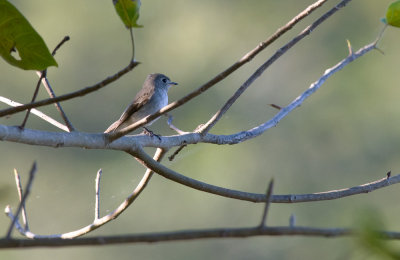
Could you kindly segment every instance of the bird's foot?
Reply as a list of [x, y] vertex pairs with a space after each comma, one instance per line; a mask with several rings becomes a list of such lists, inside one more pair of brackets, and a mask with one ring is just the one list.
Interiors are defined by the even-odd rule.
[[144, 134], [149, 136], [151, 137], [155, 137], [153, 136], [157, 137], [161, 142], [161, 138], [160, 135], [154, 134], [154, 132], [145, 127], [143, 127], [144, 131], [143, 132]]

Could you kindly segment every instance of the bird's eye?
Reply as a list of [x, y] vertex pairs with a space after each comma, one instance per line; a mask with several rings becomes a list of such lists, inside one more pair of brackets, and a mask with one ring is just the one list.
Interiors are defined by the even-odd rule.
[[162, 82], [167, 83], [167, 79], [165, 77], [164, 79], [163, 77]]

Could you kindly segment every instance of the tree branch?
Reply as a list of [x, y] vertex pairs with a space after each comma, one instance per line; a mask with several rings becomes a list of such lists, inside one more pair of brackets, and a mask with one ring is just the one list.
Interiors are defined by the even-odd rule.
[[104, 87], [120, 78], [122, 76], [130, 71], [139, 64], [139, 62], [131, 61], [129, 65], [112, 76], [110, 76], [100, 82], [88, 87], [84, 88], [80, 90], [56, 97], [35, 102], [26, 104], [18, 107], [5, 109], [0, 111], [0, 117], [1, 117], [19, 112], [29, 109], [47, 105], [67, 100], [88, 94]]
[[[136, 199], [144, 189], [147, 185], [151, 178], [154, 173], [149, 169], [147, 169], [142, 179], [132, 193], [126, 198], [124, 202], [111, 213], [100, 218], [99, 217], [98, 194], [98, 189], [100, 176], [99, 171], [96, 177], [96, 196], [95, 217], [93, 223], [77, 230], [61, 234], [45, 235], [39, 235], [32, 232], [27, 229], [22, 227], [18, 220], [17, 216], [13, 215], [9, 206], [6, 207], [5, 212], [7, 216], [11, 219], [13, 224], [10, 228], [14, 226], [17, 228], [21, 235], [31, 239], [70, 239], [79, 237], [88, 233], [102, 226], [116, 218], [126, 210]], [[157, 149], [153, 159], [160, 162], [167, 150]]]
[[[43, 72], [37, 71], [37, 75], [38, 75], [48, 93], [51, 98], [56, 98], [56, 96], [47, 78], [47, 73]], [[54, 103], [56, 108], [60, 113], [60, 114], [66, 125], [68, 129], [68, 132], [75, 131], [75, 129], [61, 106], [59, 102], [56, 102]]]
[[[33, 96], [32, 95], [31, 103], [35, 101], [38, 94], [39, 89], [40, 87], [41, 81], [44, 76], [45, 75], [41, 75], [36, 85]], [[31, 108], [29, 108], [26, 112], [25, 116], [22, 123], [21, 122], [20, 128], [24, 128], [27, 121], [29, 117], [31, 110]]]
[[[78, 246], [98, 245], [100, 246], [117, 244], [136, 243], [151, 243], [171, 241], [185, 241], [198, 239], [215, 238], [225, 239], [228, 238], [242, 238], [260, 236], [307, 236], [333, 238], [338, 237], [353, 236], [358, 234], [356, 230], [345, 228], [317, 228], [296, 226], [292, 227], [276, 226], [278, 227], [265, 227], [261, 229], [257, 227], [245, 228], [226, 228], [195, 230], [188, 230], [168, 232], [143, 234], [112, 236], [104, 236], [70, 239], [37, 239], [33, 240], [29, 239], [0, 239], [0, 248], [19, 248], [42, 247], [55, 247]], [[400, 232], [396, 232], [380, 231], [381, 238], [386, 239], [396, 240], [400, 239]]]
[[[46, 90], [51, 98], [55, 98], [56, 96], [47, 78], [47, 69], [43, 70], [45, 71], [37, 71], [37, 74], [42, 81], [43, 84]], [[75, 130], [72, 124], [68, 118], [66, 114], [62, 108], [59, 102], [55, 102], [57, 103], [54, 103], [56, 108], [60, 113], [61, 116], [69, 130], [68, 132], [75, 131]], [[55, 56], [56, 53], [61, 46], [66, 42], [70, 40], [70, 36], [65, 36], [62, 41], [58, 44], [57, 45], [52, 52], [52, 56]]]
[[266, 226], [266, 221], [269, 207], [271, 200], [271, 196], [273, 192], [273, 185], [274, 183], [273, 178], [269, 183], [266, 193], [266, 200], [264, 208], [262, 217], [261, 222], [259, 226], [259, 228], [262, 228]]
[[[25, 192], [23, 193], [21, 189], [17, 192], [22, 195], [21, 199], [14, 217], [12, 220], [6, 235], [6, 239], [10, 239], [11, 233], [14, 227], [16, 222], [18, 221], [18, 217], [22, 209], [25, 213], [25, 204], [26, 200], [29, 195], [36, 171], [36, 162], [34, 162], [32, 166], [29, 174], [29, 178], [27, 184], [25, 188]], [[17, 189], [19, 189], [19, 184], [17, 181]], [[27, 220], [25, 219], [26, 215], [24, 215], [25, 223], [27, 223]], [[6, 212], [8, 207], [9, 208], [11, 213], [11, 209], [7, 205], [6, 210]], [[25, 225], [25, 228], [27, 228], [27, 225]]]
[[[61, 129], [66, 132], [70, 132], [67, 126], [66, 126], [62, 124], [50, 117], [36, 109], [32, 109], [31, 112], [33, 114], [37, 116], [47, 122]], [[0, 102], [2, 102], [11, 106], [15, 107], [23, 105], [23, 104], [16, 102], [2, 96], [0, 96]]]
[[[143, 165], [164, 177], [180, 184], [205, 192], [229, 198], [259, 203], [262, 202], [266, 202], [266, 198], [265, 194], [260, 194], [244, 192], [225, 188], [209, 184], [193, 179], [174, 171], [155, 161], [140, 148], [127, 152], [140, 159]], [[329, 191], [320, 193], [284, 195], [272, 195], [270, 198], [271, 203], [295, 203], [316, 201], [337, 199], [362, 193], [367, 193], [377, 189], [385, 187], [400, 182], [400, 174], [389, 178], [386, 177], [377, 181], [369, 183], [346, 189]]]
[[[218, 136], [220, 142], [225, 144], [228, 139], [231, 144], [239, 143], [246, 140], [254, 138], [264, 133], [268, 129], [274, 127], [285, 117], [293, 110], [298, 107], [310, 96], [322, 86], [325, 81], [337, 72], [356, 59], [361, 57], [372, 50], [376, 49], [377, 40], [372, 43], [361, 48], [355, 53], [350, 53], [349, 56], [334, 66], [326, 70], [321, 78], [320, 78], [315, 82], [304, 92], [294, 100], [286, 107], [282, 108], [273, 118], [265, 123], [247, 131], [243, 131], [235, 134], [223, 136]], [[212, 124], [213, 120], [212, 118], [209, 122]], [[220, 118], [218, 115], [214, 119]]]

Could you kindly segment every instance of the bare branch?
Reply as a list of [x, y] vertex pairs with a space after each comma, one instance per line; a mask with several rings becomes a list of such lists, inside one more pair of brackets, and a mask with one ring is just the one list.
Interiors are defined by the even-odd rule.
[[[37, 74], [41, 80], [43, 85], [44, 85], [48, 93], [51, 98], [55, 98], [56, 96], [47, 78], [46, 73], [38, 71], [37, 70]], [[69, 130], [68, 132], [75, 131], [75, 129], [65, 113], [61, 106], [59, 102], [56, 102], [54, 103], [57, 109], [60, 113], [65, 123]]]
[[[171, 241], [184, 241], [200, 239], [215, 238], [225, 239], [228, 238], [240, 238], [260, 236], [306, 236], [331, 238], [357, 235], [357, 231], [347, 228], [331, 228], [293, 227], [276, 226], [278, 227], [250, 228], [226, 228], [195, 230], [188, 230], [168, 232], [143, 234], [112, 236], [107, 236], [91, 237], [71, 239], [37, 239], [33, 240], [29, 239], [0, 239], [0, 248], [19, 248], [42, 247], [55, 247], [78, 246], [98, 245], [100, 246], [117, 244], [136, 243], [151, 243]], [[380, 231], [379, 233], [382, 239], [387, 239], [396, 240], [400, 239], [400, 232], [396, 232]]]
[[[17, 142], [21, 143], [54, 147], [83, 147], [89, 149], [110, 149], [128, 151], [132, 149], [138, 149], [141, 143], [151, 146], [152, 141], [150, 137], [144, 135], [124, 137], [106, 146], [103, 138], [104, 134], [90, 134], [77, 132], [67, 133], [58, 133], [32, 130], [26, 129], [22, 131], [17, 127], [9, 127], [0, 125], [0, 140]], [[231, 198], [256, 202], [265, 202], [265, 194], [249, 193], [230, 189], [226, 189], [195, 180], [180, 174], [164, 166], [159, 165], [144, 153], [138, 157], [147, 162], [145, 166], [157, 171], [161, 175], [167, 178], [190, 187], [212, 193]], [[331, 191], [321, 194], [276, 195], [271, 196], [271, 203], [292, 203], [336, 199], [344, 197], [367, 192], [394, 184], [400, 182], [400, 176], [395, 176], [388, 179], [380, 180], [376, 183], [371, 183], [370, 187], [354, 187], [350, 189]], [[176, 146], [180, 146], [185, 139], [188, 144], [201, 142], [200, 134], [190, 134], [190, 135], [167, 137], [163, 137], [160, 146], [164, 145], [170, 141]], [[203, 140], [211, 143], [213, 142], [218, 143], [218, 136], [207, 134]], [[166, 149], [170, 146], [166, 145]]]
[[[260, 194], [244, 192], [225, 188], [201, 182], [178, 173], [155, 161], [142, 150], [139, 147], [138, 150], [127, 152], [140, 159], [144, 166], [151, 169], [160, 175], [177, 183], [202, 191], [229, 198], [254, 202], [266, 202], [266, 198], [265, 194]], [[316, 201], [337, 199], [362, 193], [366, 193], [400, 182], [400, 174], [389, 178], [386, 177], [377, 181], [361, 185], [346, 189], [329, 191], [320, 193], [284, 195], [271, 195], [271, 203], [295, 203]]]
[[[34, 93], [31, 100], [31, 103], [35, 101], [38, 94], [39, 88], [40, 88], [41, 80], [44, 76], [45, 75], [41, 75], [36, 85], [36, 87], [34, 91]], [[26, 113], [23, 121], [20, 126], [20, 128], [24, 128], [29, 117], [30, 111], [31, 113], [31, 108], [29, 108]]]
[[[98, 207], [97, 205], [96, 208], [95, 219], [93, 223], [84, 227], [74, 231], [61, 234], [47, 235], [39, 235], [29, 231], [22, 228], [16, 216], [13, 215], [8, 206], [6, 209], [6, 213], [13, 221], [19, 232], [24, 236], [31, 239], [64, 239], [69, 239], [78, 237], [86, 234], [102, 226], [116, 218], [126, 210], [136, 199], [144, 189], [147, 185], [151, 178], [154, 173], [149, 169], [147, 169], [144, 175], [139, 183], [132, 193], [122, 202], [118, 208], [117, 208], [111, 213], [103, 217], [99, 218]], [[157, 149], [153, 160], [160, 161], [168, 150]], [[100, 179], [98, 171], [97, 179]], [[99, 182], [97, 182], [95, 187], [97, 187]], [[96, 194], [96, 200], [99, 198]]]
[[[51, 98], [55, 98], [56, 96], [47, 78], [47, 69], [43, 70], [45, 71], [37, 71], [37, 74], [42, 81], [43, 84], [46, 90]], [[65, 123], [69, 130], [68, 132], [75, 131], [75, 129], [62, 108], [59, 102], [55, 102], [57, 103], [54, 103], [56, 108], [60, 113]], [[70, 38], [69, 36], [65, 36], [61, 42], [56, 46], [52, 53], [52, 56], [54, 56], [59, 48], [66, 42], [71, 39]]]
[[[320, 0], [310, 5], [291, 20], [285, 25], [280, 28], [271, 36], [265, 41], [260, 43], [252, 50], [246, 54], [238, 61], [233, 64], [225, 70], [217, 75], [209, 81], [204, 84], [184, 97], [166, 106], [159, 111], [117, 132], [109, 134], [108, 141], [113, 141], [144, 125], [158, 117], [186, 103], [204, 92], [216, 84], [224, 79], [235, 71], [242, 66], [250, 61], [258, 54], [289, 30], [299, 22], [324, 4], [328, 0]], [[346, 3], [352, 0], [345, 0], [341, 1]]]
[[[51, 124], [65, 131], [66, 132], [70, 132], [67, 126], [64, 125], [60, 123], [52, 118], [48, 116], [36, 109], [32, 109], [31, 112], [33, 114], [41, 118]], [[0, 96], [0, 102], [2, 102], [14, 107], [19, 106], [23, 105], [22, 104], [11, 100], [2, 96]]]
[[203, 125], [199, 131], [203, 134], [208, 133], [211, 129], [229, 109], [233, 104], [247, 89], [252, 83], [264, 73], [267, 68], [271, 65], [296, 44], [306, 37], [308, 35], [327, 19], [346, 5], [346, 4], [352, 0], [344, 0], [324, 14], [318, 19], [306, 28], [297, 36], [282, 47], [278, 50], [263, 64], [244, 82], [234, 94], [223, 106], [207, 123]]
[[[218, 141], [214, 140], [210, 143], [226, 144], [226, 140], [232, 144], [242, 142], [246, 140], [254, 138], [264, 133], [268, 129], [274, 127], [285, 117], [293, 110], [298, 107], [309, 97], [323, 85], [327, 79], [342, 69], [347, 65], [356, 59], [361, 57], [372, 50], [376, 49], [376, 42], [374, 42], [368, 45], [367, 45], [360, 49], [355, 53], [353, 53], [343, 60], [331, 68], [327, 69], [324, 73], [322, 77], [312, 84], [308, 89], [295, 99], [286, 107], [282, 108], [272, 119], [252, 129], [247, 131], [243, 131], [235, 134], [222, 136], [218, 136]], [[209, 120], [210, 123], [215, 121]], [[207, 127], [203, 128], [206, 129]]]
[[[14, 169], [14, 172], [17, 189], [20, 203], [22, 202], [23, 195], [23, 191], [21, 181], [20, 176], [17, 171], [18, 170]], [[25, 230], [29, 230], [29, 227], [26, 213], [25, 204], [26, 203], [22, 204], [22, 208], [21, 212], [23, 220]]]
[[43, 100], [27, 104], [13, 108], [5, 109], [0, 111], [0, 117], [12, 114], [23, 111], [27, 109], [43, 106], [67, 100], [88, 94], [94, 91], [96, 91], [104, 87], [120, 78], [122, 76], [130, 71], [139, 64], [139, 62], [131, 61], [129, 65], [112, 76], [110, 76], [100, 82], [93, 85], [74, 92], [73, 92], [53, 98]]
[[176, 150], [172, 155], [168, 157], [169, 161], [173, 161], [176, 155], [180, 153], [181, 152], [183, 148], [187, 146], [187, 144], [184, 140], [184, 143], [177, 149]]
[[23, 208], [24, 208], [25, 202], [30, 192], [30, 191], [33, 181], [36, 171], [36, 162], [34, 162], [32, 166], [29, 174], [29, 178], [25, 189], [25, 193], [23, 194], [16, 212], [15, 215], [15, 216], [12, 220], [9, 228], [6, 235], [6, 239], [8, 239], [11, 237], [11, 233], [17, 220], [20, 213]]

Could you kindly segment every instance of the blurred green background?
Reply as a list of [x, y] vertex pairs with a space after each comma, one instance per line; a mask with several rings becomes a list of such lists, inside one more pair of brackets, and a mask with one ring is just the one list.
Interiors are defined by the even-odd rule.
[[[379, 46], [385, 54], [375, 51], [349, 65], [326, 82], [321, 89], [274, 128], [257, 138], [234, 146], [194, 145], [183, 150], [173, 162], [163, 161], [167, 166], [190, 177], [216, 185], [251, 192], [264, 193], [269, 179], [275, 177], [275, 194], [308, 193], [350, 187], [382, 178], [390, 169], [395, 175], [400, 169], [400, 118], [399, 89], [400, 29], [388, 28]], [[183, 1], [143, 0], [139, 22], [144, 28], [134, 30], [137, 58], [142, 64], [115, 83], [93, 94], [62, 103], [63, 107], [77, 129], [86, 132], [102, 132], [117, 118], [141, 86], [148, 73], [163, 72], [180, 85], [170, 90], [170, 101], [180, 98], [228, 67], [314, 1], [297, 0], [267, 1], [233, 1], [189, 0]], [[0, 209], [9, 204], [15, 208], [18, 203], [12, 168], [18, 169], [25, 181], [33, 160], [38, 162], [38, 173], [28, 203], [28, 215], [32, 231], [41, 234], [61, 233], [77, 229], [92, 221], [94, 204], [94, 178], [98, 169], [103, 168], [101, 214], [109, 213], [130, 193], [142, 176], [144, 168], [124, 153], [70, 148], [56, 149], [3, 142], [0, 147]], [[346, 38], [356, 49], [373, 41], [384, 24], [380, 22], [391, 0], [354, 0], [281, 58], [251, 86], [211, 132], [217, 134], [229, 134], [248, 129], [267, 121], [277, 112], [267, 104], [286, 105], [301, 93], [328, 68], [347, 56]], [[52, 49], [66, 34], [72, 38], [55, 55], [60, 68], [49, 68], [48, 75], [56, 94], [60, 95], [95, 83], [125, 66], [131, 54], [129, 34], [117, 16], [110, 0], [62, 1], [40, 0], [31, 1], [13, 0], [13, 4], [23, 13]], [[246, 239], [215, 239], [168, 243], [56, 249], [0, 250], [0, 259], [42, 259], [56, 255], [58, 259], [209, 259], [380, 259], [351, 238], [258, 237]], [[156, 175], [138, 200], [118, 219], [90, 235], [104, 235], [203, 228], [255, 226], [259, 222], [264, 205], [222, 198], [190, 189]], [[378, 211], [388, 230], [399, 230], [399, 186], [393, 186], [365, 195], [359, 195], [339, 200], [291, 205], [274, 204], [270, 207], [268, 225], [287, 225], [290, 214], [296, 214], [297, 225], [310, 225], [318, 227], [354, 227], [367, 210]], [[295, 36], [306, 26], [339, 1], [331, 1], [313, 14], [248, 64], [204, 94], [173, 112], [175, 126], [188, 131], [207, 121], [252, 73], [261, 64], [282, 45]], [[30, 101], [37, 78], [35, 73], [14, 68], [0, 60], [0, 76], [1, 95], [22, 103]], [[31, 115], [27, 128], [60, 131]], [[152, 130], [163, 135], [173, 135], [162, 118], [152, 126]], [[23, 113], [0, 119], [0, 124], [17, 125], [24, 118]], [[4, 216], [0, 218], [0, 230], [5, 234], [10, 221]], [[51, 105], [40, 110], [56, 118], [58, 114]], [[42, 89], [39, 99], [48, 97]]]

